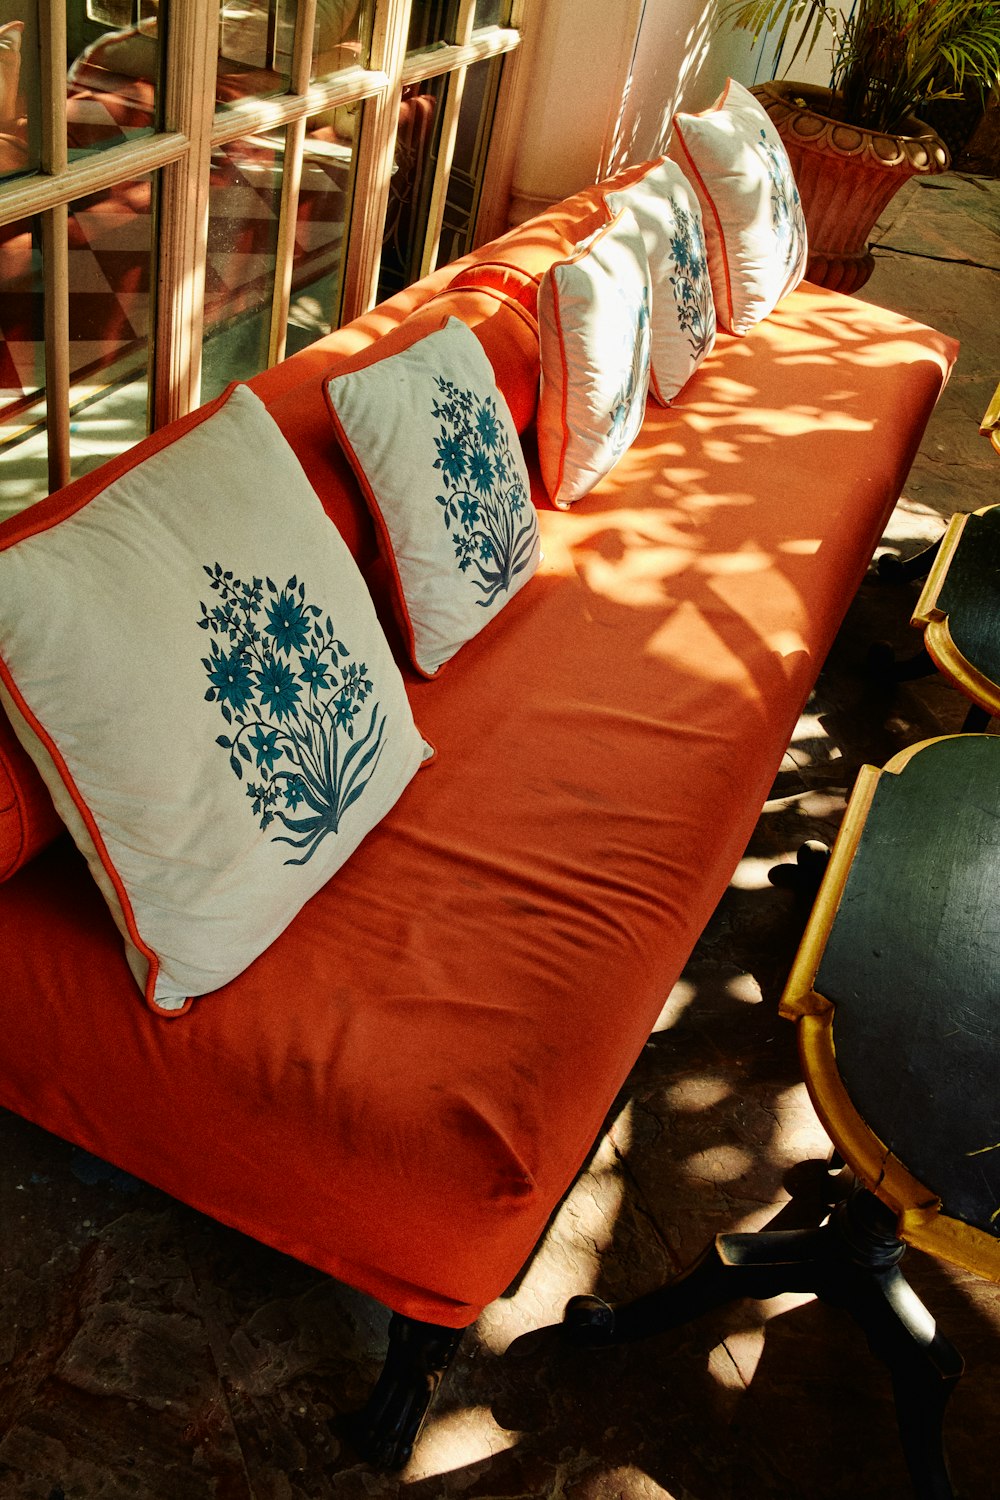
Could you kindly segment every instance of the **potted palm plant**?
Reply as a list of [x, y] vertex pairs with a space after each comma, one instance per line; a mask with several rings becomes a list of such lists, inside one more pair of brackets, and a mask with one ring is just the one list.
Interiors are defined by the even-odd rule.
[[915, 173], [940, 173], [950, 164], [948, 149], [934, 130], [919, 119], [918, 110], [929, 101], [959, 98], [970, 83], [986, 90], [1000, 80], [1000, 0], [854, 0], [844, 12], [833, 0], [737, 0], [723, 10], [721, 19], [750, 32], [754, 43], [772, 37], [779, 57], [791, 37], [796, 38], [788, 67], [826, 41], [832, 53], [829, 89], [782, 79], [760, 85], [753, 90], [774, 122], [787, 148], [802, 201], [811, 248], [807, 276], [817, 283], [850, 292], [860, 287], [872, 272], [873, 260], [868, 245], [870, 230], [895, 192]]

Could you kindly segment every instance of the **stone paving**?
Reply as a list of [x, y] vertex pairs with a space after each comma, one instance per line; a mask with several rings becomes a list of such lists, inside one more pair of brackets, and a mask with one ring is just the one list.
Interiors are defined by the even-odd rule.
[[[371, 1301], [206, 1219], [12, 1116], [0, 1115], [0, 1500], [378, 1500], [464, 1496], [495, 1500], [871, 1500], [909, 1495], [887, 1378], [851, 1322], [808, 1296], [734, 1305], [685, 1330], [630, 1349], [587, 1355], [568, 1353], [550, 1331], [569, 1295], [590, 1289], [615, 1300], [643, 1291], [688, 1264], [716, 1231], [820, 1221], [828, 1146], [800, 1080], [793, 1028], [776, 1017], [776, 1002], [801, 929], [802, 911], [765, 874], [808, 836], [833, 840], [857, 766], [962, 723], [964, 704], [937, 678], [879, 693], [860, 672], [869, 641], [882, 637], [908, 648], [913, 588], [864, 583], [791, 744], [746, 856], [613, 1110], [600, 1141], [520, 1279], [468, 1335], [408, 1470], [380, 1477], [358, 1462], [340, 1436], [339, 1417], [362, 1401], [379, 1368], [388, 1315]], [[875, 275], [861, 294], [959, 335], [963, 349], [886, 536], [886, 547], [907, 554], [938, 535], [948, 514], [994, 501], [1000, 463], [976, 428], [1000, 373], [996, 333], [1000, 263], [1000, 181], [952, 175], [907, 187], [879, 228]], [[947, 1413], [953, 1475], [965, 1497], [1000, 1496], [1000, 1290], [910, 1251], [907, 1272], [968, 1365]]]

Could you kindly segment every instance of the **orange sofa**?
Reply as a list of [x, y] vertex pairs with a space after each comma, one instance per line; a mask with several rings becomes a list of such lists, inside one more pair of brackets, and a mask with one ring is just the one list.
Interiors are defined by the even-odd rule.
[[[398, 641], [368, 513], [332, 431], [321, 387], [331, 372], [380, 356], [457, 314], [476, 328], [523, 434], [545, 555], [536, 578], [431, 682], [402, 665], [416, 721], [439, 755], [336, 876], [249, 969], [176, 1020], [164, 1021], [141, 1003], [107, 907], [67, 838], [60, 838], [0, 886], [3, 1027], [0, 1104], [219, 1219], [380, 1299], [395, 1311], [387, 1369], [357, 1429], [362, 1450], [386, 1465], [406, 1459], [423, 1407], [463, 1328], [514, 1279], [574, 1176], [744, 850], [801, 709], [884, 528], [956, 350], [949, 338], [889, 312], [804, 284], [743, 339], [725, 335], [670, 408], [649, 404], [638, 440], [603, 483], [566, 513], [551, 508], [538, 475], [532, 431], [539, 371], [533, 308], [538, 274], [604, 220], [598, 190], [585, 191], [420, 283], [251, 383], [281, 427], [369, 581], [390, 638]], [[75, 485], [98, 487], [186, 429], [183, 419]]]

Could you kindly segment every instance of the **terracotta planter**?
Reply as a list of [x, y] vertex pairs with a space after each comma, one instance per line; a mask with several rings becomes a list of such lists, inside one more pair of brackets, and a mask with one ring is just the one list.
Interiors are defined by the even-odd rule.
[[870, 231], [894, 194], [912, 175], [941, 173], [951, 164], [947, 147], [935, 131], [912, 116], [906, 121], [907, 134], [885, 135], [839, 121], [829, 113], [834, 98], [829, 90], [790, 81], [772, 81], [752, 89], [776, 126], [785, 145], [798, 186], [809, 237], [808, 279], [819, 285], [850, 293], [865, 284], [875, 263], [868, 247]]

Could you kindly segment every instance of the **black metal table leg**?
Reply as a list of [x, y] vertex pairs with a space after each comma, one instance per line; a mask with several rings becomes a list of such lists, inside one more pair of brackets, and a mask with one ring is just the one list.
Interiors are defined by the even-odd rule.
[[906, 1248], [896, 1235], [893, 1215], [871, 1193], [859, 1188], [835, 1208], [828, 1222], [818, 1229], [720, 1235], [686, 1274], [626, 1305], [613, 1308], [596, 1297], [576, 1297], [565, 1307], [564, 1332], [573, 1343], [585, 1347], [604, 1347], [635, 1341], [685, 1325], [711, 1310], [742, 1297], [764, 1299], [789, 1291], [812, 1291], [823, 1300], [848, 1312], [865, 1332], [872, 1352], [886, 1364], [891, 1374], [901, 1440], [918, 1500], [954, 1500], [943, 1449], [942, 1425], [945, 1405], [964, 1367], [959, 1353], [936, 1329], [934, 1321], [897, 1266]]
[[937, 670], [936, 665], [923, 645], [914, 654], [901, 660], [897, 658], [894, 648], [886, 641], [875, 641], [869, 648], [866, 668], [869, 679], [886, 684], [896, 684], [933, 675]]
[[918, 580], [927, 576], [940, 548], [940, 540], [905, 559], [890, 553], [883, 554], [877, 559], [876, 572], [880, 581], [896, 585]]

